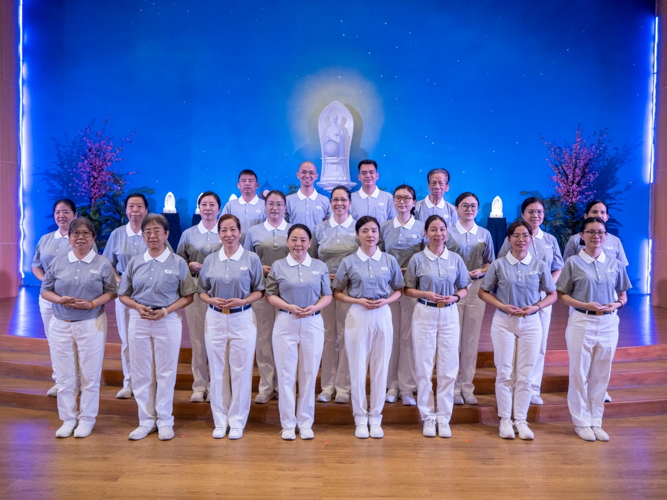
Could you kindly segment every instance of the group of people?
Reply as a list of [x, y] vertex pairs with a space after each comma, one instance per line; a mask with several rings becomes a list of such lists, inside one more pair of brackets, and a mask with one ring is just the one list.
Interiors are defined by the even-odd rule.
[[[605, 396], [618, 337], [618, 309], [625, 305], [630, 285], [621, 240], [606, 232], [607, 210], [604, 201], [589, 202], [580, 233], [572, 237], [562, 258], [556, 238], [540, 229], [546, 214], [542, 200], [530, 197], [522, 203], [520, 219], [510, 225], [497, 259], [490, 233], [475, 223], [480, 203], [474, 192], [461, 193], [453, 205], [443, 200], [451, 177], [446, 169], [433, 169], [428, 174], [429, 196], [419, 201], [412, 186], [399, 185], [392, 194], [379, 190], [377, 162], [365, 159], [358, 165], [361, 189], [352, 194], [344, 185], [333, 189], [330, 199], [316, 192], [317, 168], [307, 161], [298, 168], [299, 190], [289, 196], [274, 190], [259, 198], [257, 175], [244, 169], [237, 180], [241, 196], [222, 205], [217, 193], [206, 191], [198, 200], [202, 221], [184, 232], [175, 253], [168, 244], [169, 224], [163, 215], [149, 214], [147, 200], [140, 194], [130, 194], [125, 203], [129, 223], [113, 231], [101, 256], [95, 249], [95, 230], [89, 219], [79, 218], [71, 200], [56, 201], [53, 214], [59, 229], [40, 238], [32, 266], [35, 276], [42, 280], [40, 306], [51, 353], [55, 384], [48, 394], [57, 396], [61, 425], [55, 436], [89, 436], [95, 423], [106, 334], [105, 303], [115, 299], [117, 325], [122, 344], [123, 386], [117, 398], [136, 397], [140, 424], [128, 437], [136, 441], [157, 430], [160, 441], [173, 438], [173, 399], [182, 331], [179, 309], [184, 309], [192, 347], [193, 403], [210, 402], [215, 427], [213, 438], [241, 439], [251, 406], [253, 365], [256, 357], [260, 378], [256, 405], [278, 398], [283, 440], [312, 439], [316, 401], [346, 403], [351, 399], [356, 438], [383, 438], [382, 413], [385, 401], [418, 406], [425, 436], [451, 437], [450, 420], [454, 404], [478, 404], [473, 385], [481, 327], [486, 303], [495, 307], [491, 331], [496, 369], [496, 394], [502, 439], [534, 439], [526, 420], [529, 404], [543, 404], [540, 391], [552, 304], [559, 300], [572, 308], [565, 333], [570, 361], [568, 404], [577, 434], [586, 441], [609, 440], [601, 426]], [[321, 366], [321, 392], [315, 397], [317, 376]], [[435, 368], [438, 387], [434, 395], [432, 377]], [[365, 388], [370, 374], [370, 398]]]

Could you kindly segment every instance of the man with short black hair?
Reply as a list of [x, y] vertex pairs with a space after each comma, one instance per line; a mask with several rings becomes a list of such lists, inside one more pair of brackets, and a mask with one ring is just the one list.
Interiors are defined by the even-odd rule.
[[242, 233], [240, 243], [244, 243], [246, 234], [249, 228], [255, 225], [262, 223], [266, 219], [265, 206], [264, 200], [255, 193], [259, 187], [257, 180], [257, 176], [253, 170], [246, 169], [240, 172], [237, 186], [241, 194], [240, 198], [229, 200], [225, 205], [220, 215], [231, 214], [237, 217], [241, 224]]
[[393, 196], [389, 193], [380, 190], [376, 185], [379, 176], [376, 162], [369, 159], [365, 159], [360, 162], [358, 166], [358, 177], [362, 185], [360, 190], [352, 193], [350, 213], [355, 220], [367, 215], [375, 217], [380, 224], [387, 220], [392, 219], [396, 216], [396, 212], [393, 201]]

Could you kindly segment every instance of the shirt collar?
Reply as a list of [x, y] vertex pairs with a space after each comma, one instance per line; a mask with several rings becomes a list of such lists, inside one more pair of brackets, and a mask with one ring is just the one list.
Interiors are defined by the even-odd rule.
[[68, 237], [68, 235], [62, 235], [59, 228], [54, 233], [54, 239], [56, 239], [56, 240]]
[[344, 228], [348, 228], [352, 223], [354, 220], [352, 216], [348, 214], [348, 218], [341, 224], [336, 223], [333, 217], [329, 218], [329, 223], [332, 228], [334, 228], [340, 225], [344, 227]]
[[588, 264], [590, 264], [596, 262], [605, 263], [606, 259], [605, 252], [601, 252], [601, 253], [597, 259], [595, 259], [588, 255], [583, 249], [582, 248], [578, 255]]
[[129, 237], [140, 236], [142, 235], [142, 230], [140, 229], [138, 233], [135, 234], [131, 228], [130, 224], [128, 222], [125, 227], [127, 236]]
[[160, 254], [157, 258], [153, 259], [154, 258], [150, 256], [148, 249], [144, 254], [144, 261], [147, 262], [151, 260], [156, 260], [160, 262], [160, 263], [164, 263], [167, 259], [169, 256], [170, 252], [168, 248], [165, 248], [162, 254]]
[[251, 201], [247, 202], [244, 200], [242, 196], [238, 198], [240, 206], [241, 205], [249, 204], [252, 205], [256, 205], [259, 200], [259, 198], [256, 194], [255, 196]]
[[541, 230], [541, 228], [538, 228], [538, 232], [532, 237], [534, 238], [541, 239], [539, 240], [543, 239], [544, 235], [544, 231]]
[[306, 254], [306, 258], [305, 259], [301, 264], [297, 263], [291, 255], [290, 253], [286, 258], [287, 263], [292, 267], [299, 265], [304, 265], [302, 266], [308, 267], [311, 265], [312, 259], [310, 255]]
[[68, 253], [68, 259], [70, 263], [81, 262], [79, 261], [89, 264], [91, 263], [96, 254], [96, 253], [92, 248], [91, 250], [84, 258], [79, 260], [74, 254], [74, 253], [71, 249]]
[[300, 188], [297, 192], [297, 195], [300, 200], [304, 200], [307, 198], [313, 201], [315, 201], [317, 198], [317, 191], [314, 190], [312, 194], [309, 196], [304, 195], [301, 190]]
[[198, 229], [201, 234], [212, 233], [217, 233], [217, 226], [213, 226], [215, 227], [210, 230], [207, 230], [204, 225], [202, 220], [197, 226]]
[[283, 231], [286, 229], [287, 225], [286, 221], [283, 219], [281, 223], [278, 228], [275, 228], [269, 223], [268, 218], [263, 224], [266, 230], [270, 232], [276, 230]]
[[412, 229], [412, 225], [413, 227], [415, 221], [414, 216], [411, 216], [411, 217], [408, 221], [404, 226], [401, 225], [398, 219], [398, 217], [395, 217], [393, 221], [393, 227], [396, 228], [403, 227], [409, 230]]
[[444, 250], [440, 256], [437, 255], [432, 252], [427, 246], [424, 250], [424, 252], [427, 258], [432, 261], [436, 260], [438, 258], [445, 259], [443, 260], [448, 260], [449, 252], [446, 246], [445, 245]]
[[373, 256], [369, 257], [363, 252], [361, 248], [358, 248], [356, 255], [363, 261], [361, 262], [365, 262], [370, 259], [368, 258], [375, 260], [375, 261], [379, 261], [382, 253], [378, 247], [376, 251]]
[[[380, 189], [376, 186], [375, 190], [370, 196], [370, 197], [374, 198], [378, 198], [380, 191]], [[368, 198], [369, 196], [363, 190], [364, 189], [360, 189], [359, 192], [361, 198], [364, 199]]]
[[428, 195], [425, 199], [425, 203], [428, 208], [432, 208], [436, 207], [440, 209], [444, 208], [445, 204], [445, 202], [444, 198], [441, 198], [440, 202], [436, 205], [433, 204], [430, 200], [429, 196]]
[[231, 257], [227, 257], [224, 251], [224, 248], [221, 248], [219, 252], [219, 257], [220, 261], [226, 261], [232, 259], [230, 260], [238, 261], [241, 257], [244, 251], [244, 250], [243, 246], [239, 246], [237, 250]]
[[532, 257], [529, 252], [526, 255], [521, 261], [515, 258], [511, 252], [506, 253], [506, 258], [511, 265], [515, 265], [520, 262], [521, 263], [525, 265], [529, 265], [532, 260]]
[[[464, 234], [468, 232], [460, 223], [458, 220], [455, 226], [459, 232], [460, 234]], [[477, 233], [478, 227], [475, 223], [469, 232], [474, 235], [478, 234]]]

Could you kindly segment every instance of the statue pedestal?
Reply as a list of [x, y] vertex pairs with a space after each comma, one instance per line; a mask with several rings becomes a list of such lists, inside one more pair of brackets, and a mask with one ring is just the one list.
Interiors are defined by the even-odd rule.
[[350, 189], [356, 185], [356, 183], [349, 180], [323, 180], [316, 183], [318, 187], [330, 193], [331, 193], [334, 188], [341, 185], [346, 187]]
[[494, 253], [497, 255], [504, 241], [507, 236], [507, 225], [506, 218], [489, 217], [487, 223], [487, 230], [490, 232], [494, 247]]

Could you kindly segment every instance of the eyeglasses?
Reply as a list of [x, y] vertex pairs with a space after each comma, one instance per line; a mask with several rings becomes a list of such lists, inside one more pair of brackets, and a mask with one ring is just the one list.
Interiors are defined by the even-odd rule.
[[89, 231], [75, 231], [75, 232], [71, 234], [77, 239], [80, 237], [87, 239], [91, 237], [92, 237], [92, 233]]
[[533, 215], [544, 215], [546, 211], [542, 210], [534, 210], [530, 209], [532, 210], [527, 210], [527, 214], [532, 216]]
[[523, 239], [524, 240], [526, 240], [532, 237], [528, 234], [513, 234], [512, 233], [511, 238], [516, 241]]
[[272, 208], [275, 207], [280, 208], [285, 206], [285, 204], [281, 202], [269, 202], [268, 201], [267, 206]]
[[150, 236], [154, 236], [158, 237], [165, 233], [161, 230], [146, 230], [142, 232], [150, 237]]
[[474, 211], [478, 209], [479, 205], [477, 204], [460, 204], [459, 206], [465, 211], [471, 210]]
[[404, 202], [406, 203], [414, 199], [413, 197], [409, 196], [395, 196], [394, 199], [398, 202]]
[[331, 202], [334, 203], [342, 203], [349, 202], [349, 199], [347, 198], [332, 198]]
[[607, 232], [605, 231], [599, 231], [587, 230], [583, 232], [591, 237], [597, 236], [601, 237], [607, 234]]

